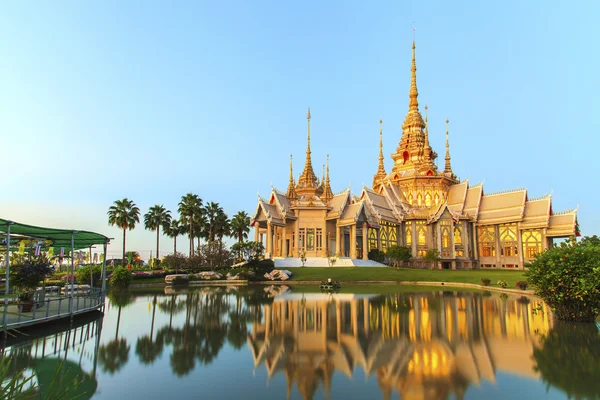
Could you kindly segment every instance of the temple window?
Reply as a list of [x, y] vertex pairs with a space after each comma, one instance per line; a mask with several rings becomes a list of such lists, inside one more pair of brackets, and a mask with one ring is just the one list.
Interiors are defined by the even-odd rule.
[[526, 258], [530, 259], [534, 258], [534, 256], [542, 251], [542, 235], [540, 231], [536, 230], [526, 230], [522, 232], [522, 237], [523, 251]]
[[409, 153], [406, 151], [404, 151], [403, 154], [403, 162], [406, 163], [408, 161], [409, 157]]
[[299, 250], [303, 250], [305, 249], [305, 245], [306, 229], [304, 228], [300, 229], [299, 230], [299, 239], [298, 246]]
[[439, 195], [437, 192], [434, 197], [435, 206], [436, 205], [438, 205], [440, 200]]
[[413, 197], [412, 192], [410, 195], [409, 193], [408, 199], [408, 203], [411, 205], [413, 205]]
[[370, 250], [374, 249], [378, 249], [377, 229], [373, 228], [368, 228], [368, 249]]
[[316, 249], [317, 251], [322, 250], [322, 230], [321, 228], [317, 228], [316, 231]]
[[405, 245], [408, 246], [412, 246], [412, 226], [410, 223], [405, 225]]
[[418, 220], [417, 225], [418, 245], [422, 246], [426, 245], [426, 227], [424, 226], [424, 222]]
[[306, 229], [306, 250], [309, 251], [314, 251], [315, 249], [315, 231], [313, 228], [310, 228]]
[[425, 193], [425, 205], [428, 207], [432, 206], [431, 205], [431, 195], [429, 191]]
[[478, 240], [480, 256], [485, 257], [492, 257], [496, 255], [496, 241], [495, 226], [482, 226], [478, 228]]
[[386, 221], [381, 221], [380, 226], [380, 236], [381, 250], [386, 251], [389, 247], [397, 245], [397, 237], [396, 233], [397, 225]]
[[421, 192], [420, 191], [417, 195], [417, 205], [420, 206], [422, 205], [422, 200], [423, 200]]
[[454, 228], [454, 237], [455, 253], [455, 257], [463, 257], [464, 255], [464, 249], [462, 241], [462, 225], [459, 223], [457, 223]]
[[445, 257], [451, 257], [451, 221], [447, 220], [440, 221], [441, 231], [441, 240], [442, 248], [441, 255]]
[[455, 246], [460, 245], [462, 245], [462, 227], [460, 224], [456, 224], [454, 230], [454, 240]]
[[516, 224], [503, 224], [499, 226], [501, 254], [507, 257], [514, 257], [518, 255], [517, 246], [518, 245], [517, 238], [517, 228]]

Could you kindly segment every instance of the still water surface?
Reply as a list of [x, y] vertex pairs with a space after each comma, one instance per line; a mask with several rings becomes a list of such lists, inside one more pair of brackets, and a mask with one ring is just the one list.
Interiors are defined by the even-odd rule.
[[477, 292], [444, 291], [403, 287], [393, 294], [361, 294], [370, 291], [365, 287], [353, 294], [349, 288], [337, 294], [306, 293], [309, 288], [257, 287], [224, 287], [176, 290], [169, 288], [109, 296], [104, 316], [76, 322], [76, 326], [57, 328], [43, 337], [13, 345], [7, 353], [19, 356], [18, 367], [33, 371], [57, 359], [68, 359], [70, 366], [86, 378], [86, 398], [103, 399], [409, 399], [537, 399], [600, 398], [600, 337], [596, 325], [562, 325], [554, 323], [546, 307], [538, 299]]

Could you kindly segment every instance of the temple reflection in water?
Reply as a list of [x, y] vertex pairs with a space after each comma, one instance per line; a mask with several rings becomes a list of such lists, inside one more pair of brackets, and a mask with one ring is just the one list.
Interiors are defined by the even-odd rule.
[[[263, 364], [270, 378], [279, 372], [285, 374], [288, 399], [294, 383], [304, 399], [311, 399], [320, 386], [329, 397], [334, 372], [341, 373], [352, 379], [355, 369], [363, 369], [365, 376], [376, 378], [384, 399], [391, 399], [395, 390], [401, 399], [445, 399], [452, 395], [462, 399], [468, 385], [478, 385], [484, 380], [494, 383], [498, 371], [537, 378], [531, 354], [540, 334], [545, 334], [551, 329], [551, 318], [543, 303], [525, 298], [492, 296], [484, 297], [476, 293], [433, 292], [427, 293], [380, 296], [341, 294], [287, 294], [277, 297], [272, 304], [264, 306], [263, 321], [253, 323], [248, 342], [256, 368]], [[534, 311], [540, 306], [542, 311]]]

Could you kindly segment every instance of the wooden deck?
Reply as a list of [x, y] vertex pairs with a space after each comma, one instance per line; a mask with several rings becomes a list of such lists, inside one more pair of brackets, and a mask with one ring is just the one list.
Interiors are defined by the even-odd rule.
[[93, 289], [83, 293], [76, 293], [72, 299], [69, 295], [57, 294], [47, 294], [42, 298], [37, 299], [36, 306], [30, 312], [24, 312], [23, 307], [14, 298], [7, 307], [0, 303], [0, 308], [3, 313], [3, 317], [1, 321], [1, 329], [13, 329], [40, 323], [52, 321], [100, 309], [104, 304], [104, 296], [99, 289]]

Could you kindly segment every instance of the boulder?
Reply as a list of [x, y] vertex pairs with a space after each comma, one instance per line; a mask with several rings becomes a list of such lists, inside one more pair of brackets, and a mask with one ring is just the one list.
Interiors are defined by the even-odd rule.
[[290, 279], [292, 274], [290, 271], [284, 270], [274, 270], [269, 273], [265, 273], [263, 277], [267, 280], [276, 281], [285, 281]]
[[223, 275], [217, 272], [213, 271], [205, 271], [194, 274], [193, 273], [193, 277], [197, 279], [204, 280], [219, 280], [223, 278]]
[[228, 280], [239, 280], [240, 278], [239, 279], [239, 274], [234, 275], [230, 273], [227, 273], [226, 278]]
[[243, 261], [232, 265], [232, 268], [240, 268], [245, 267], [248, 263], [247, 261]]
[[187, 274], [172, 274], [174, 275], [169, 275], [165, 276], [165, 283], [168, 284], [172, 284], [182, 282], [186, 282], [190, 280], [190, 276]]

